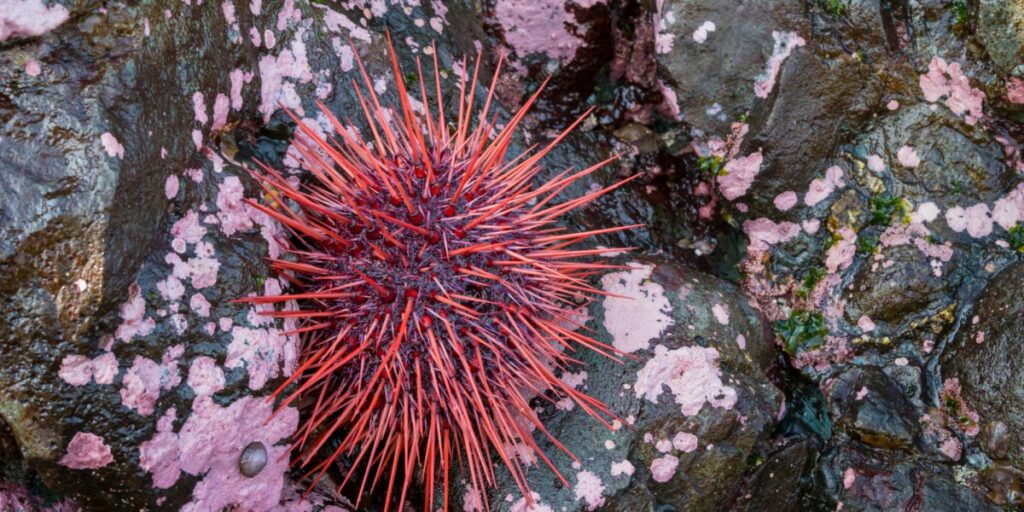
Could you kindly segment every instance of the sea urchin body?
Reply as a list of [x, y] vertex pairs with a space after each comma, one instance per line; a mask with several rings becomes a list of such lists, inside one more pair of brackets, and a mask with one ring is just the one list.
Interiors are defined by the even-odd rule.
[[[626, 180], [569, 201], [555, 199], [573, 183], [599, 169], [607, 160], [585, 170], [568, 169], [537, 186], [541, 160], [583, 117], [544, 148], [509, 158], [511, 136], [540, 91], [500, 129], [490, 108], [495, 84], [492, 80], [483, 109], [473, 115], [479, 59], [470, 83], [461, 78], [456, 120], [446, 119], [434, 53], [434, 91], [429, 95], [420, 68], [419, 91], [409, 94], [392, 48], [392, 63], [401, 112], [383, 107], [360, 61], [364, 89], [353, 81], [370, 132], [365, 140], [321, 105], [337, 136], [328, 141], [300, 122], [296, 143], [311, 178], [299, 185], [266, 166], [255, 172], [266, 200], [250, 204], [277, 219], [291, 232], [287, 257], [273, 260], [273, 266], [293, 284], [294, 294], [245, 298], [258, 305], [299, 300], [302, 310], [266, 313], [300, 319], [301, 366], [275, 394], [289, 390], [280, 407], [299, 399], [305, 417], [296, 440], [301, 449], [298, 461], [319, 476], [344, 456], [351, 468], [365, 468], [358, 478], [352, 469], [340, 485], [358, 484], [358, 495], [379, 485], [387, 485], [386, 510], [403, 503], [415, 475], [422, 475], [426, 510], [433, 508], [435, 488], [443, 488], [442, 507], [448, 509], [448, 478], [454, 464], [462, 464], [472, 487], [481, 494], [495, 483], [492, 452], [500, 458], [526, 496], [530, 497], [522, 463], [508, 448], [522, 442], [564, 480], [533, 438], [535, 428], [571, 456], [547, 431], [528, 403], [531, 396], [571, 400], [607, 426], [614, 416], [603, 403], [563, 383], [554, 373], [578, 362], [569, 355], [580, 345], [615, 358], [615, 350], [580, 332], [580, 309], [603, 292], [588, 284], [589, 278], [614, 266], [593, 261], [593, 257], [613, 249], [578, 249], [573, 246], [592, 236], [632, 228], [628, 225], [573, 234], [556, 224], [561, 216], [622, 185]], [[317, 457], [333, 437], [327, 457]]]

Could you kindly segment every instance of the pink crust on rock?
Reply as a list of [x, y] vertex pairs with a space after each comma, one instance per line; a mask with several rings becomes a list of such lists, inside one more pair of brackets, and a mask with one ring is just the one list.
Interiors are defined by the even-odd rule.
[[747, 235], [750, 241], [748, 247], [751, 250], [766, 251], [770, 246], [788, 241], [798, 235], [801, 229], [799, 225], [791, 222], [784, 222], [776, 223], [770, 219], [766, 218], [759, 218], [752, 220], [748, 220], [743, 223], [743, 230]]
[[1016, 77], [1011, 77], [1006, 81], [1007, 99], [1014, 104], [1024, 104], [1024, 79]]
[[601, 278], [601, 289], [608, 293], [628, 298], [608, 296], [603, 299], [604, 317], [603, 325], [613, 337], [612, 345], [621, 352], [630, 353], [650, 348], [650, 341], [660, 336], [665, 329], [674, 323], [671, 317], [667, 315], [672, 309], [662, 286], [650, 280], [654, 265], [635, 265], [632, 270], [607, 274]]
[[92, 359], [78, 355], [69, 355], [64, 357], [58, 374], [64, 381], [73, 386], [81, 386], [86, 384], [94, 378], [97, 384], [112, 384], [118, 370], [118, 365], [115, 355], [109, 351]]
[[94, 434], [85, 432], [77, 432], [68, 445], [66, 455], [60, 460], [60, 464], [71, 469], [96, 469], [105, 467], [114, 461], [109, 447], [105, 443], [103, 438]]
[[227, 368], [246, 367], [249, 377], [249, 388], [253, 390], [262, 389], [267, 382], [281, 375], [290, 376], [296, 367], [296, 339], [294, 335], [287, 336], [275, 328], [248, 328], [234, 325], [232, 329], [232, 341], [228, 348], [225, 364]]
[[40, 64], [38, 60], [32, 59], [26, 63], [24, 68], [27, 75], [34, 77], [39, 75], [41, 72], [41, 68]]
[[717, 176], [717, 182], [724, 197], [731, 201], [745, 195], [759, 172], [763, 159], [763, 153], [759, 150], [747, 156], [733, 159], [726, 163], [723, 169], [724, 173]]
[[219, 367], [214, 359], [206, 356], [200, 356], [193, 360], [189, 370], [187, 383], [198, 396], [211, 395], [220, 391], [224, 387], [225, 381], [223, 370]]
[[124, 376], [120, 393], [123, 404], [144, 416], [152, 414], [155, 403], [159, 397], [161, 390], [169, 390], [180, 384], [181, 379], [178, 367], [180, 358], [184, 355], [184, 346], [179, 344], [171, 347], [164, 354], [160, 364], [141, 356], [136, 356], [132, 366]]
[[775, 197], [773, 202], [775, 207], [781, 211], [787, 211], [794, 207], [798, 202], [798, 195], [793, 191], [786, 191], [781, 193]]
[[787, 32], [773, 31], [774, 47], [766, 68], [756, 79], [754, 86], [755, 95], [759, 98], [767, 98], [774, 86], [782, 65], [796, 47], [801, 47], [806, 44], [805, 40], [797, 34], [793, 32]]
[[992, 233], [993, 223], [988, 206], [984, 203], [979, 203], [967, 208], [954, 207], [947, 210], [946, 215], [947, 224], [954, 232], [962, 232], [966, 230], [971, 237], [976, 238], [987, 236]]
[[133, 283], [129, 288], [129, 296], [127, 301], [120, 306], [120, 314], [122, 321], [121, 325], [116, 329], [115, 334], [116, 338], [124, 342], [128, 342], [133, 338], [137, 336], [147, 336], [155, 327], [155, 323], [153, 319], [149, 318], [144, 318], [146, 306], [145, 300], [141, 295], [139, 287], [137, 283]]
[[174, 199], [178, 192], [179, 188], [179, 180], [177, 176], [172, 174], [167, 177], [165, 184], [165, 197], [168, 199]]
[[826, 171], [826, 176], [822, 179], [813, 179], [810, 185], [809, 189], [804, 198], [805, 203], [809, 206], [813, 206], [825, 199], [837, 188], [842, 188], [846, 186], [843, 180], [844, 172], [839, 166], [831, 166]]
[[715, 318], [719, 324], [723, 325], [727, 325], [729, 321], [729, 311], [728, 307], [719, 303], [717, 303], [712, 306], [712, 312]]
[[603, 495], [605, 488], [601, 480], [597, 475], [590, 471], [584, 470], [577, 473], [577, 483], [574, 489], [576, 500], [578, 501], [583, 500], [587, 505], [587, 509], [592, 511], [605, 504], [605, 499]]
[[577, 49], [584, 44], [582, 40], [569, 31], [569, 27], [576, 25], [576, 19], [568, 12], [566, 3], [560, 0], [497, 0], [495, 7], [495, 15], [504, 32], [505, 39], [521, 58], [533, 53], [542, 53], [553, 59], [566, 62], [574, 57]]
[[921, 160], [916, 151], [913, 147], [904, 144], [897, 152], [897, 161], [903, 166], [909, 168], [915, 168], [920, 164]]
[[983, 114], [983, 102], [986, 96], [982, 91], [972, 88], [968, 79], [963, 73], [958, 62], [948, 64], [941, 57], [933, 57], [927, 73], [920, 76], [919, 84], [926, 101], [935, 102], [946, 96], [944, 104], [957, 115], [964, 116], [964, 121], [970, 125], [975, 125]]
[[846, 227], [842, 227], [837, 233], [841, 238], [828, 249], [826, 257], [826, 267], [829, 273], [835, 273], [840, 270], [844, 270], [849, 267], [852, 263], [856, 253], [856, 246], [857, 234], [852, 228]]
[[865, 333], [873, 331], [876, 327], [874, 323], [871, 318], [863, 314], [858, 320], [857, 324], [861, 331]]
[[[216, 512], [233, 506], [243, 510], [275, 510], [281, 499], [290, 445], [277, 445], [293, 433], [298, 423], [298, 411], [290, 406], [271, 419], [273, 405], [262, 398], [249, 396], [239, 399], [227, 407], [218, 406], [209, 396], [199, 396], [193, 403], [193, 410], [177, 435], [173, 431], [174, 409], [168, 411], [158, 424], [158, 431], [151, 440], [140, 444], [140, 466], [153, 475], [155, 488], [168, 489], [177, 482], [181, 472], [196, 476], [205, 475], [193, 490], [192, 501], [181, 510], [191, 512]], [[256, 476], [246, 477], [239, 472], [239, 459], [244, 448], [252, 442], [262, 443], [267, 452], [266, 465]]]
[[694, 451], [698, 446], [698, 438], [693, 434], [685, 432], [678, 432], [673, 439], [672, 442], [674, 448], [682, 452], [687, 453]]
[[309, 83], [313, 77], [307, 58], [305, 45], [302, 40], [304, 30], [299, 29], [289, 48], [285, 49], [276, 56], [264, 55], [259, 62], [259, 67], [261, 82], [261, 103], [258, 110], [263, 114], [265, 122], [269, 120], [274, 111], [282, 104], [290, 109], [301, 112], [301, 105], [292, 81], [296, 80], [301, 83]]
[[662, 483], [668, 482], [674, 476], [679, 463], [678, 457], [668, 454], [653, 460], [651, 467], [652, 478], [657, 482]]
[[689, 417], [698, 414], [706, 402], [714, 407], [730, 409], [735, 405], [737, 398], [736, 391], [722, 383], [717, 361], [720, 353], [715, 349], [696, 346], [670, 350], [662, 345], [656, 345], [654, 355], [638, 373], [634, 389], [637, 397], [656, 403], [666, 386], [673, 395], [683, 414]]
[[123, 159], [124, 155], [124, 148], [117, 139], [116, 137], [109, 132], [105, 132], [100, 137], [101, 143], [108, 155], [108, 156]]
[[867, 165], [868, 169], [876, 173], [884, 172], [885, 168], [885, 164], [881, 156], [876, 154], [872, 154], [867, 157]]
[[69, 16], [69, 10], [62, 5], [45, 6], [41, 0], [12, 0], [4, 2], [3, 7], [0, 11], [0, 42], [17, 37], [33, 37], [42, 35], [56, 28], [67, 20]]
[[714, 22], [709, 21], [705, 21], [692, 33], [692, 39], [699, 44], [703, 44], [707, 39], [708, 35], [716, 30], [716, 26]]
[[844, 473], [843, 483], [844, 489], [850, 489], [856, 481], [856, 471], [852, 468], [847, 468]]
[[635, 468], [631, 462], [628, 459], [617, 462], [613, 462], [611, 465], [610, 473], [612, 477], [623, 475], [630, 476], [634, 474]]

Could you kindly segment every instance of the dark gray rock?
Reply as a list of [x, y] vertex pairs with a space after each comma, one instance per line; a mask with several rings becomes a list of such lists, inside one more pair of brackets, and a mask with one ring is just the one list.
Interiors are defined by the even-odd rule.
[[[556, 510], [585, 510], [599, 500], [606, 510], [635, 510], [668, 505], [679, 511], [725, 509], [739, 490], [750, 459], [771, 431], [782, 397], [765, 374], [773, 354], [766, 326], [739, 291], [724, 281], [659, 260], [639, 260], [634, 264], [643, 265], [628, 278], [615, 273], [601, 281], [606, 285], [621, 278], [643, 287], [635, 296], [640, 308], [650, 307], [646, 300], [664, 296], [669, 308], [661, 319], [668, 328], [649, 341], [648, 348], [633, 353], [636, 359], [613, 365], [594, 353], [580, 353], [587, 375], [584, 390], [607, 404], [631, 424], [611, 433], [577, 407], [565, 412], [545, 406], [541, 418], [551, 433], [579, 458], [578, 466], [548, 443], [541, 444], [573, 488], [564, 488], [545, 467], [536, 467], [526, 475], [530, 486], [542, 503]], [[721, 384], [736, 392], [735, 404], [723, 395], [724, 402], [713, 401], [685, 414], [667, 387], [674, 378], [699, 378], [694, 374], [679, 374], [703, 365], [693, 359], [715, 354], [712, 364], [720, 373]], [[509, 506], [502, 501], [510, 494], [517, 500], [521, 494], [504, 469], [498, 466], [499, 487], [489, 494], [492, 505]], [[598, 328], [599, 340], [608, 342], [615, 337], [605, 329], [607, 309], [601, 303], [591, 309], [593, 327]], [[588, 503], [586, 491], [579, 490], [579, 478], [596, 477], [603, 487], [594, 501]], [[652, 312], [637, 312], [637, 326], [649, 324]], [[656, 393], [660, 399], [652, 403], [637, 386]], [[661, 367], [659, 381], [650, 382], [650, 369]], [[728, 323], [722, 325], [712, 308], [729, 315]], [[736, 342], [741, 335], [744, 349]]]
[[[943, 378], [958, 378], [962, 391], [962, 397], [967, 407], [977, 412], [980, 417], [983, 430], [995, 428], [996, 421], [1005, 424], [1010, 446], [1018, 446], [1024, 439], [1024, 415], [1020, 408], [1024, 395], [1024, 361], [1020, 357], [1019, 345], [1024, 327], [1024, 318], [1019, 313], [1024, 310], [1019, 291], [1024, 284], [1024, 263], [1018, 262], [1008, 267], [993, 278], [966, 318], [968, 322], [961, 330], [943, 357]], [[1017, 467], [1024, 467], [1024, 456], [1017, 450], [1010, 449], [1006, 456]]]
[[857, 270], [850, 287], [843, 292], [847, 302], [846, 318], [854, 326], [862, 315], [866, 315], [881, 328], [871, 335], [889, 335], [893, 330], [882, 323], [898, 326], [926, 314], [931, 314], [947, 305], [952, 299], [950, 277], [936, 277], [929, 262], [916, 247], [908, 245], [889, 248], [884, 251], [885, 263], [868, 260]]

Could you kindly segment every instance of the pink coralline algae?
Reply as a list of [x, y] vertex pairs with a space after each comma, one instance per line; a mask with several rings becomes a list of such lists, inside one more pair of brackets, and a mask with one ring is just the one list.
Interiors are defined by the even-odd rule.
[[211, 395], [223, 389], [225, 382], [223, 370], [217, 365], [215, 360], [206, 356], [201, 356], [194, 359], [189, 370], [187, 383], [193, 390], [197, 396]]
[[144, 299], [141, 295], [139, 287], [137, 283], [133, 283], [129, 288], [129, 297], [127, 301], [120, 306], [120, 314], [122, 322], [115, 331], [116, 338], [124, 342], [128, 342], [133, 338], [137, 336], [147, 336], [155, 327], [155, 321], [151, 318], [145, 317], [146, 304]]
[[632, 463], [628, 460], [624, 460], [617, 462], [613, 462], [611, 465], [610, 473], [613, 477], [622, 475], [629, 476], [633, 475], [635, 471], [635, 468]]
[[664, 483], [670, 481], [675, 474], [679, 462], [678, 458], [672, 455], [663, 455], [665, 456], [655, 459], [650, 467], [653, 480], [660, 483]]
[[184, 352], [184, 345], [175, 345], [167, 350], [159, 364], [147, 358], [140, 356], [136, 356], [132, 366], [125, 374], [120, 393], [123, 404], [144, 416], [152, 414], [156, 400], [159, 398], [161, 390], [169, 390], [180, 384], [181, 379], [178, 367], [180, 359]]
[[261, 103], [258, 110], [263, 114], [264, 121], [269, 121], [270, 116], [278, 109], [279, 103], [301, 113], [301, 106], [292, 81], [296, 80], [301, 83], [309, 83], [313, 77], [302, 38], [304, 32], [300, 29], [289, 47], [276, 56], [264, 55], [259, 62], [259, 67], [261, 82]]
[[657, 404], [664, 387], [668, 387], [684, 415], [693, 416], [700, 412], [705, 403], [717, 408], [730, 409], [735, 405], [737, 398], [736, 390], [722, 384], [718, 363], [719, 352], [715, 349], [696, 346], [670, 350], [662, 345], [657, 345], [653, 356], [638, 373], [634, 388], [636, 396]]
[[775, 197], [773, 202], [775, 207], [781, 211], [787, 211], [794, 207], [798, 202], [798, 197], [796, 193], [792, 191], [788, 191], [781, 193]]
[[919, 165], [921, 161], [915, 149], [911, 146], [903, 145], [897, 152], [897, 159], [902, 166], [909, 168], [915, 168]]
[[1016, 77], [1011, 77], [1006, 81], [1007, 99], [1014, 104], [1024, 104], [1024, 79]]
[[96, 469], [105, 467], [114, 461], [109, 447], [105, 443], [103, 438], [94, 434], [85, 432], [77, 432], [67, 447], [66, 455], [60, 460], [60, 464], [71, 469]]
[[605, 488], [600, 478], [592, 472], [584, 470], [577, 473], [577, 483], [574, 490], [577, 501], [583, 500], [587, 505], [587, 509], [592, 511], [604, 505], [605, 499], [603, 495]]
[[763, 159], [763, 153], [759, 150], [749, 155], [733, 159], [727, 162], [723, 168], [723, 173], [716, 178], [723, 196], [730, 201], [734, 200], [746, 194], [760, 170]]
[[804, 39], [794, 32], [787, 32], [773, 31], [774, 47], [766, 68], [756, 79], [754, 86], [755, 95], [759, 98], [767, 98], [773, 89], [780, 70], [783, 63], [791, 54], [795, 48], [804, 46], [806, 43]]
[[671, 306], [665, 294], [662, 286], [650, 280], [654, 265], [641, 265], [629, 271], [607, 274], [601, 278], [601, 289], [613, 295], [603, 298], [604, 318], [604, 325], [613, 338], [613, 347], [627, 353], [631, 353], [649, 348], [650, 341], [660, 336], [665, 329], [673, 324], [672, 318], [665, 313], [671, 312]]
[[533, 53], [542, 53], [553, 59], [565, 62], [572, 59], [583, 41], [567, 29], [576, 25], [576, 21], [567, 10], [565, 2], [558, 0], [497, 0], [495, 7], [495, 15], [504, 30], [505, 40], [521, 57]]
[[748, 220], [743, 223], [743, 230], [750, 240], [748, 247], [750, 250], [761, 251], [767, 251], [770, 246], [788, 241], [796, 236], [800, 233], [801, 227], [795, 223], [789, 222], [781, 222], [777, 223], [767, 218], [759, 218], [752, 220]]
[[809, 189], [804, 198], [805, 203], [809, 206], [813, 206], [825, 199], [837, 188], [842, 188], [846, 185], [843, 179], [844, 173], [842, 169], [837, 166], [831, 166], [826, 171], [826, 177], [812, 180]]
[[179, 178], [175, 175], [169, 175], [165, 183], [165, 197], [168, 199], [173, 199], [177, 195], [179, 188]]
[[993, 223], [989, 208], [985, 203], [979, 203], [967, 208], [955, 207], [948, 209], [946, 213], [946, 220], [949, 227], [956, 232], [962, 232], [966, 230], [971, 237], [976, 238], [987, 236], [992, 233]]
[[935, 102], [946, 96], [944, 103], [955, 114], [964, 116], [964, 121], [970, 125], [976, 124], [983, 114], [982, 108], [985, 95], [982, 91], [972, 88], [968, 79], [963, 73], [959, 63], [948, 63], [940, 57], [934, 57], [930, 63], [928, 72], [920, 76], [919, 84], [926, 100], [930, 102]]
[[108, 155], [108, 156], [123, 159], [125, 150], [116, 137], [109, 132], [106, 132], [101, 135], [100, 139], [101, 143]]
[[109, 351], [92, 359], [84, 356], [76, 355], [66, 356], [63, 360], [58, 374], [64, 381], [73, 386], [82, 386], [93, 380], [98, 384], [112, 384], [118, 371], [118, 364], [115, 355]]
[[290, 376], [296, 366], [297, 351], [295, 335], [285, 336], [276, 328], [250, 328], [235, 326], [232, 330], [232, 341], [228, 348], [225, 364], [227, 368], [246, 367], [249, 377], [249, 388], [253, 390], [262, 389], [268, 381], [281, 375]]
[[852, 264], [856, 251], [857, 233], [847, 226], [840, 229], [837, 233], [840, 237], [838, 241], [830, 247], [827, 252], [825, 265], [829, 273], [834, 273], [847, 268]]
[[33, 37], [42, 35], [54, 29], [66, 21], [70, 15], [67, 8], [61, 5], [45, 6], [41, 0], [11, 0], [4, 2], [0, 14], [0, 43], [10, 38]]
[[[155, 488], [170, 488], [178, 479], [181, 472], [204, 478], [194, 487], [192, 501], [181, 508], [183, 512], [215, 512], [232, 507], [242, 510], [274, 510], [281, 500], [290, 446], [278, 444], [293, 433], [298, 424], [298, 411], [294, 408], [286, 408], [271, 419], [274, 406], [262, 398], [248, 396], [238, 400], [227, 407], [218, 406], [208, 395], [195, 398], [191, 414], [177, 435], [172, 430], [174, 416], [171, 411], [159, 422], [157, 435], [140, 445], [140, 465], [153, 475]], [[253, 477], [244, 476], [239, 469], [239, 459], [245, 447], [254, 442], [262, 443], [267, 452], [267, 465]]]
[[678, 432], [672, 440], [673, 447], [677, 450], [686, 453], [694, 451], [698, 446], [698, 438], [693, 434], [685, 432]]

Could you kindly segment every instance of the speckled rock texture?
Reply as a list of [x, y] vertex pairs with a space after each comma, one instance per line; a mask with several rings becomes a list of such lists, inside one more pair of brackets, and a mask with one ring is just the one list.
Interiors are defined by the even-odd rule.
[[[178, 1], [0, 0], [0, 466], [0, 510], [323, 511], [381, 510], [381, 491], [331, 493], [347, 469], [339, 463], [313, 492], [287, 459], [302, 412], [291, 406], [276, 414], [269, 396], [297, 367], [301, 340], [289, 323], [232, 299], [289, 288], [264, 259], [279, 254], [287, 231], [244, 201], [266, 199], [245, 170], [258, 159], [304, 180], [289, 110], [325, 135], [334, 130], [315, 109], [317, 99], [364, 130], [353, 86], [359, 54], [378, 93], [394, 100], [384, 34], [391, 33], [403, 70], [437, 55], [445, 95], [453, 96], [481, 52], [480, 89], [490, 83], [503, 56], [496, 95], [501, 120], [551, 77], [515, 146], [543, 143], [590, 108], [580, 128], [545, 159], [546, 177], [618, 154], [617, 162], [564, 191], [570, 198], [636, 174], [639, 178], [566, 220], [574, 230], [643, 223], [643, 228], [601, 237], [596, 243], [634, 248], [607, 262], [626, 266], [593, 279], [610, 296], [589, 306], [587, 328], [626, 354], [618, 363], [584, 350], [562, 379], [608, 403], [620, 419], [610, 430], [569, 404], [534, 397], [530, 404], [577, 461], [535, 432], [565, 483], [519, 445], [508, 452], [529, 462], [533, 507], [501, 469], [487, 496], [491, 510], [526, 512], [614, 510], [786, 511], [1011, 510], [1024, 505], [1024, 429], [1018, 405], [1022, 303], [1017, 299], [1024, 251], [1024, 14], [1019, 0], [482, 0], [184, 0]], [[483, 511], [482, 501], [454, 474], [452, 509]]]

